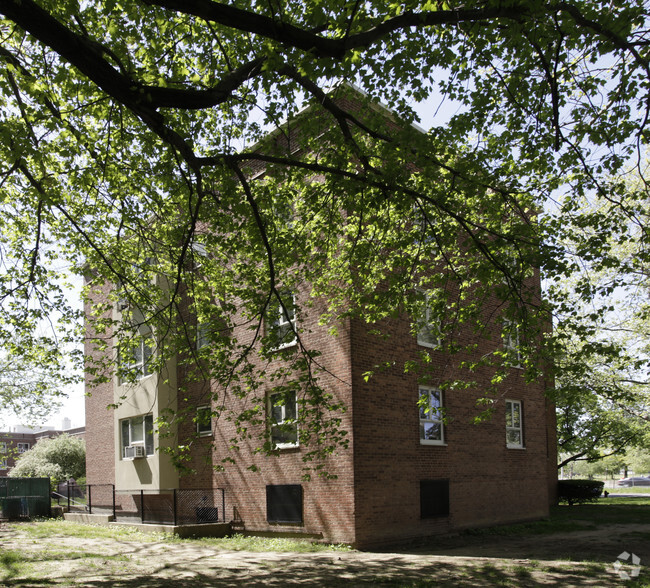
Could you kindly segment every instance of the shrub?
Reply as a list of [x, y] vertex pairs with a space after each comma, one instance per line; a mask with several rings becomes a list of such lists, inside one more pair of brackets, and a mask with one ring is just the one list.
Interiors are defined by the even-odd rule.
[[595, 501], [601, 496], [603, 490], [604, 482], [595, 480], [558, 480], [558, 500], [561, 502], [567, 502], [569, 505]]
[[31, 449], [22, 454], [17, 461], [15, 466], [9, 473], [9, 477], [50, 477], [53, 489], [57, 484], [70, 478], [79, 478], [85, 476], [85, 442], [81, 439], [64, 433], [54, 438], [47, 438], [39, 440]]

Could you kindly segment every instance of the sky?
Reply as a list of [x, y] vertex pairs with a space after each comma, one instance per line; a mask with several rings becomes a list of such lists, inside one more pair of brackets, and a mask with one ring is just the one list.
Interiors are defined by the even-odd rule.
[[85, 412], [84, 408], [85, 396], [83, 382], [66, 390], [68, 396], [61, 408], [57, 413], [52, 414], [45, 424], [51, 425], [57, 429], [62, 428], [62, 422], [65, 417], [71, 420], [71, 429], [85, 425]]

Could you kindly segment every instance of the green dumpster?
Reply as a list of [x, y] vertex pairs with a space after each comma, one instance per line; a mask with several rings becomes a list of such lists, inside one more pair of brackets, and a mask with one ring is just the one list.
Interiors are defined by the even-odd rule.
[[9, 497], [2, 499], [2, 508], [3, 518], [11, 520], [16, 520], [21, 518], [22, 509], [21, 498], [19, 497]]

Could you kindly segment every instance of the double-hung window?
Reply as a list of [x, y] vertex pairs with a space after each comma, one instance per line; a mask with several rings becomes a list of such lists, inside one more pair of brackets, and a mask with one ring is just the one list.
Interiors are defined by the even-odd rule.
[[298, 411], [295, 391], [294, 392], [278, 393], [269, 395], [270, 433], [272, 445], [276, 448], [280, 448], [293, 447], [298, 445], [298, 426], [297, 419]]
[[21, 454], [27, 452], [30, 448], [30, 444], [28, 443], [17, 443], [17, 452]]
[[5, 442], [0, 442], [0, 454], [6, 454], [7, 452], [7, 443]]
[[196, 424], [197, 432], [199, 436], [208, 436], [212, 435], [212, 412], [209, 406], [203, 406], [197, 408], [196, 417]]
[[209, 345], [211, 341], [211, 336], [209, 326], [209, 324], [202, 322], [198, 322], [196, 329], [196, 349], [198, 350]]
[[122, 355], [123, 359], [120, 362], [121, 382], [132, 380], [138, 381], [154, 372], [152, 372], [151, 360], [153, 355], [153, 337], [150, 331], [143, 333], [137, 333], [133, 340], [129, 341], [127, 351]]
[[6, 470], [8, 467], [8, 461], [6, 457], [0, 457], [0, 470]]
[[276, 301], [269, 309], [271, 321], [270, 322], [270, 334], [274, 349], [281, 349], [292, 346], [296, 343], [296, 306], [295, 295], [291, 293], [285, 292], [282, 296], [282, 304]]
[[419, 392], [420, 440], [420, 444], [440, 445], [444, 444], [443, 402], [442, 391], [436, 388], [426, 387], [420, 386]]
[[506, 400], [505, 404], [506, 408], [506, 442], [508, 448], [524, 448], [523, 427], [523, 423], [522, 402], [517, 400]]
[[508, 364], [512, 367], [521, 367], [520, 338], [518, 325], [514, 322], [506, 319], [503, 323], [503, 331], [502, 335], [503, 341], [503, 346], [506, 353], [506, 357]]
[[418, 308], [417, 325], [417, 343], [420, 345], [433, 348], [439, 347], [441, 343], [441, 332], [440, 321], [436, 316], [432, 307], [432, 298], [429, 293], [420, 292], [421, 300]]
[[144, 448], [144, 455], [154, 455], [153, 422], [153, 416], [150, 414], [139, 416], [131, 417], [120, 421], [122, 458], [127, 456], [126, 447], [139, 446]]

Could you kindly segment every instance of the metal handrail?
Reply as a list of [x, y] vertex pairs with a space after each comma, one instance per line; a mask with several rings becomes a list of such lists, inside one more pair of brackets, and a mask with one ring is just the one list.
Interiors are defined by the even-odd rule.
[[88, 506], [86, 503], [76, 501], [72, 498], [54, 491], [51, 494], [51, 495], [62, 498], [66, 500], [74, 505], [79, 505], [84, 506], [87, 510]]

